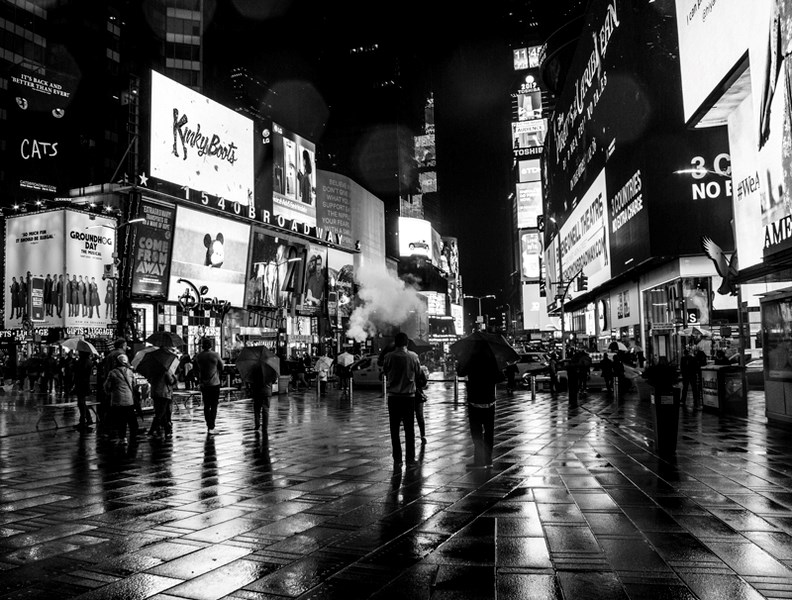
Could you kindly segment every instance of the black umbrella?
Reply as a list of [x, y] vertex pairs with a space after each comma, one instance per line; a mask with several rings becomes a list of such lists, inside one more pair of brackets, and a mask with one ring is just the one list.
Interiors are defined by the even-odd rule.
[[150, 335], [145, 341], [155, 346], [179, 348], [185, 345], [185, 343], [181, 337], [175, 333], [164, 331], [159, 331]]
[[177, 355], [163, 348], [157, 347], [149, 347], [140, 351], [134, 356], [131, 364], [135, 370], [151, 382], [158, 380], [169, 370], [174, 375], [179, 363], [179, 359]]
[[280, 374], [280, 362], [278, 357], [274, 353], [264, 346], [249, 346], [242, 349], [236, 359], [235, 364], [241, 379], [249, 383], [256, 383], [258, 379], [257, 369], [264, 375], [264, 381], [274, 383], [278, 378]]
[[482, 356], [491, 357], [496, 363], [498, 370], [504, 369], [509, 362], [518, 360], [520, 356], [502, 335], [498, 334], [477, 331], [472, 334], [457, 341], [449, 347], [450, 352], [456, 357], [460, 367], [466, 367], [470, 359], [475, 356]]

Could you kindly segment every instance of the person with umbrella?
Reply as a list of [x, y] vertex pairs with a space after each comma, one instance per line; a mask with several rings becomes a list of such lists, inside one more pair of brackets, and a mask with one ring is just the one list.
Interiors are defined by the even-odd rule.
[[259, 428], [266, 437], [268, 430], [268, 422], [270, 403], [272, 392], [272, 384], [278, 381], [280, 373], [280, 360], [274, 353], [264, 346], [244, 347], [237, 358], [235, 363], [241, 379], [246, 382], [253, 401], [254, 419], [254, 429], [258, 432]]
[[177, 380], [174, 373], [179, 364], [175, 348], [158, 348], [152, 352], [146, 353], [136, 368], [148, 381], [151, 387], [151, 393], [154, 410], [154, 416], [147, 434], [159, 439], [163, 434], [167, 437], [172, 436], [172, 390]]
[[326, 394], [330, 371], [333, 365], [333, 360], [327, 356], [327, 351], [323, 349], [314, 367], [319, 379], [320, 387], [320, 393], [323, 397]]
[[395, 349], [384, 356], [383, 361], [383, 372], [387, 379], [387, 399], [394, 471], [400, 469], [402, 465], [402, 452], [400, 436], [400, 430], [403, 424], [405, 435], [405, 457], [409, 468], [418, 464], [415, 458], [415, 439], [414, 425], [416, 385], [421, 365], [417, 354], [407, 349], [409, 338], [405, 333], [401, 332], [395, 336]]
[[474, 448], [474, 460], [465, 466], [475, 469], [491, 468], [494, 445], [494, 431], [496, 392], [496, 384], [503, 380], [503, 368], [507, 362], [518, 360], [519, 356], [502, 336], [481, 332], [476, 332], [452, 345], [450, 349], [458, 357], [457, 375], [467, 378], [467, 407], [469, 427]]
[[194, 365], [198, 370], [200, 387], [204, 409], [204, 415], [207, 426], [207, 433], [212, 436], [215, 432], [216, 419], [220, 394], [221, 381], [220, 376], [224, 367], [222, 359], [219, 354], [212, 349], [212, 341], [205, 337], [201, 342], [202, 351], [194, 357]]
[[335, 362], [335, 370], [339, 380], [339, 386], [343, 393], [348, 393], [351, 376], [350, 366], [355, 360], [354, 356], [345, 348], [343, 352], [336, 357]]

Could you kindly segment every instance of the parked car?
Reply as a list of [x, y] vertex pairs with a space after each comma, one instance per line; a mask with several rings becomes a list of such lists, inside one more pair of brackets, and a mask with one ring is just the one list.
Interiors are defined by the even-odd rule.
[[764, 380], [764, 363], [762, 358], [758, 358], [745, 363], [747, 384], [749, 390], [764, 390], [765, 385]]
[[540, 352], [529, 352], [521, 354], [519, 360], [517, 361], [518, 377], [522, 378], [526, 375], [530, 376], [531, 374], [536, 375], [548, 373], [549, 364], [544, 353]]
[[368, 355], [351, 364], [350, 369], [352, 376], [353, 385], [358, 386], [377, 386], [381, 385], [382, 379], [382, 367], [378, 365], [378, 355]]

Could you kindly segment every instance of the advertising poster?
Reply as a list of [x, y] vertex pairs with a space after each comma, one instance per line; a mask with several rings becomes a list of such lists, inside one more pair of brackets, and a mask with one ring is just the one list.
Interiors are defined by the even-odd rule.
[[428, 257], [431, 261], [432, 255], [432, 228], [430, 222], [425, 220], [408, 217], [398, 217], [399, 244], [399, 252], [401, 257], [406, 257], [415, 255]]
[[[565, 283], [571, 281], [581, 272], [589, 278], [589, 289], [593, 289], [611, 279], [607, 202], [605, 175], [604, 169], [595, 181], [586, 195], [574, 210], [561, 229], [560, 236], [562, 278]], [[586, 292], [578, 292], [574, 284], [569, 286], [569, 295], [573, 298]]]
[[110, 328], [115, 317], [116, 294], [113, 280], [103, 280], [105, 264], [114, 264], [116, 247], [116, 220], [108, 218], [69, 211], [65, 211], [65, 261], [67, 273], [65, 279], [65, 327], [88, 328]]
[[541, 91], [535, 90], [518, 93], [516, 98], [517, 106], [517, 115], [518, 121], [526, 121], [542, 118], [542, 108]]
[[520, 237], [521, 245], [521, 272], [523, 280], [535, 280], [539, 279], [541, 274], [540, 263], [540, 259], [542, 252], [540, 234], [536, 232], [523, 232]]
[[182, 278], [191, 281], [199, 290], [203, 285], [208, 287], [207, 297], [229, 302], [236, 307], [243, 306], [245, 291], [245, 281], [250, 231], [249, 225], [180, 206], [177, 208], [168, 299], [175, 302], [189, 286], [177, 281]]
[[296, 299], [295, 292], [302, 292], [304, 277], [304, 263], [307, 252], [305, 245], [282, 235], [276, 237], [272, 233], [255, 227], [252, 234], [248, 275], [244, 305], [265, 308], [283, 308], [290, 309]]
[[173, 245], [173, 232], [175, 217], [175, 207], [150, 201], [143, 198], [138, 211], [138, 218], [145, 218], [145, 223], [135, 223], [132, 237], [134, 249], [132, 255], [133, 264], [132, 283], [132, 294], [154, 297], [165, 298], [167, 294]]
[[64, 262], [64, 219], [64, 211], [54, 211], [6, 219], [5, 256], [4, 329], [18, 329], [22, 327], [23, 318], [32, 316], [31, 291], [34, 278], [45, 282], [48, 294], [42, 289], [42, 301], [44, 305], [43, 318], [36, 320], [36, 324], [43, 327], [63, 327], [64, 309]]
[[[318, 170], [317, 175], [317, 237], [325, 238], [324, 232], [329, 231], [341, 237], [341, 245], [352, 248], [354, 241], [352, 233], [352, 219], [351, 214], [352, 196], [354, 188], [350, 179], [347, 177], [326, 171]], [[320, 228], [323, 233], [318, 233]]]
[[151, 91], [150, 171], [152, 177], [197, 190], [246, 206], [252, 202], [254, 186], [254, 129], [252, 120], [152, 70]]
[[436, 167], [435, 134], [427, 134], [423, 135], [415, 136], [415, 157], [419, 169], [428, 169]]
[[285, 129], [276, 123], [272, 123], [273, 192], [273, 210], [275, 216], [312, 226], [317, 225], [317, 208], [316, 204], [317, 174], [315, 162], [315, 144]]
[[[621, 160], [609, 162], [606, 171], [606, 187], [608, 191], [607, 205], [608, 209], [608, 223], [610, 239], [611, 274], [615, 277], [640, 264], [651, 255], [651, 246], [649, 210], [646, 194], [645, 172], [640, 166], [640, 157], [633, 154], [629, 156], [622, 156]], [[663, 230], [658, 227], [659, 238], [670, 237], [667, 230]], [[670, 183], [658, 189], [659, 193], [664, 195]], [[677, 180], [675, 184], [680, 185], [685, 180]], [[663, 198], [663, 206], [667, 205], [663, 196], [657, 198]]]
[[76, 79], [49, 69], [44, 75], [40, 70], [34, 71], [20, 65], [14, 65], [9, 73], [8, 88], [7, 118], [3, 122], [11, 163], [6, 170], [14, 176], [13, 186], [36, 193], [36, 197], [55, 195], [58, 190], [68, 186], [76, 150], [70, 130], [74, 121], [70, 111], [72, 96], [77, 84]]
[[320, 314], [323, 305], [326, 299], [327, 287], [327, 248], [314, 244], [309, 244], [306, 262], [305, 283], [303, 294], [302, 309], [302, 313], [307, 314]]
[[331, 316], [348, 317], [352, 314], [356, 291], [354, 265], [354, 255], [330, 247], [328, 251], [328, 306]]
[[543, 209], [542, 202], [542, 187], [540, 181], [531, 181], [516, 184], [517, 220], [517, 227], [521, 229], [524, 228], [537, 228], [537, 217], [542, 214]]

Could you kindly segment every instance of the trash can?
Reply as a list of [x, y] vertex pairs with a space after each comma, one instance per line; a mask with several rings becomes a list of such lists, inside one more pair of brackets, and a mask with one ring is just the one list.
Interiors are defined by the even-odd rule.
[[651, 398], [653, 409], [655, 441], [655, 446], [658, 454], [662, 456], [671, 456], [676, 453], [676, 449], [679, 421], [679, 415], [681, 392], [679, 388], [675, 387], [663, 393], [653, 388]]
[[637, 377], [633, 380], [635, 385], [638, 392], [639, 400], [644, 401], [650, 402], [652, 394], [652, 388], [650, 384], [642, 377]]
[[735, 366], [728, 366], [719, 370], [719, 375], [722, 380], [719, 384], [719, 392], [721, 393], [720, 404], [722, 412], [726, 414], [738, 416], [747, 416], [748, 412], [747, 403], [747, 387], [745, 377], [745, 367]]

